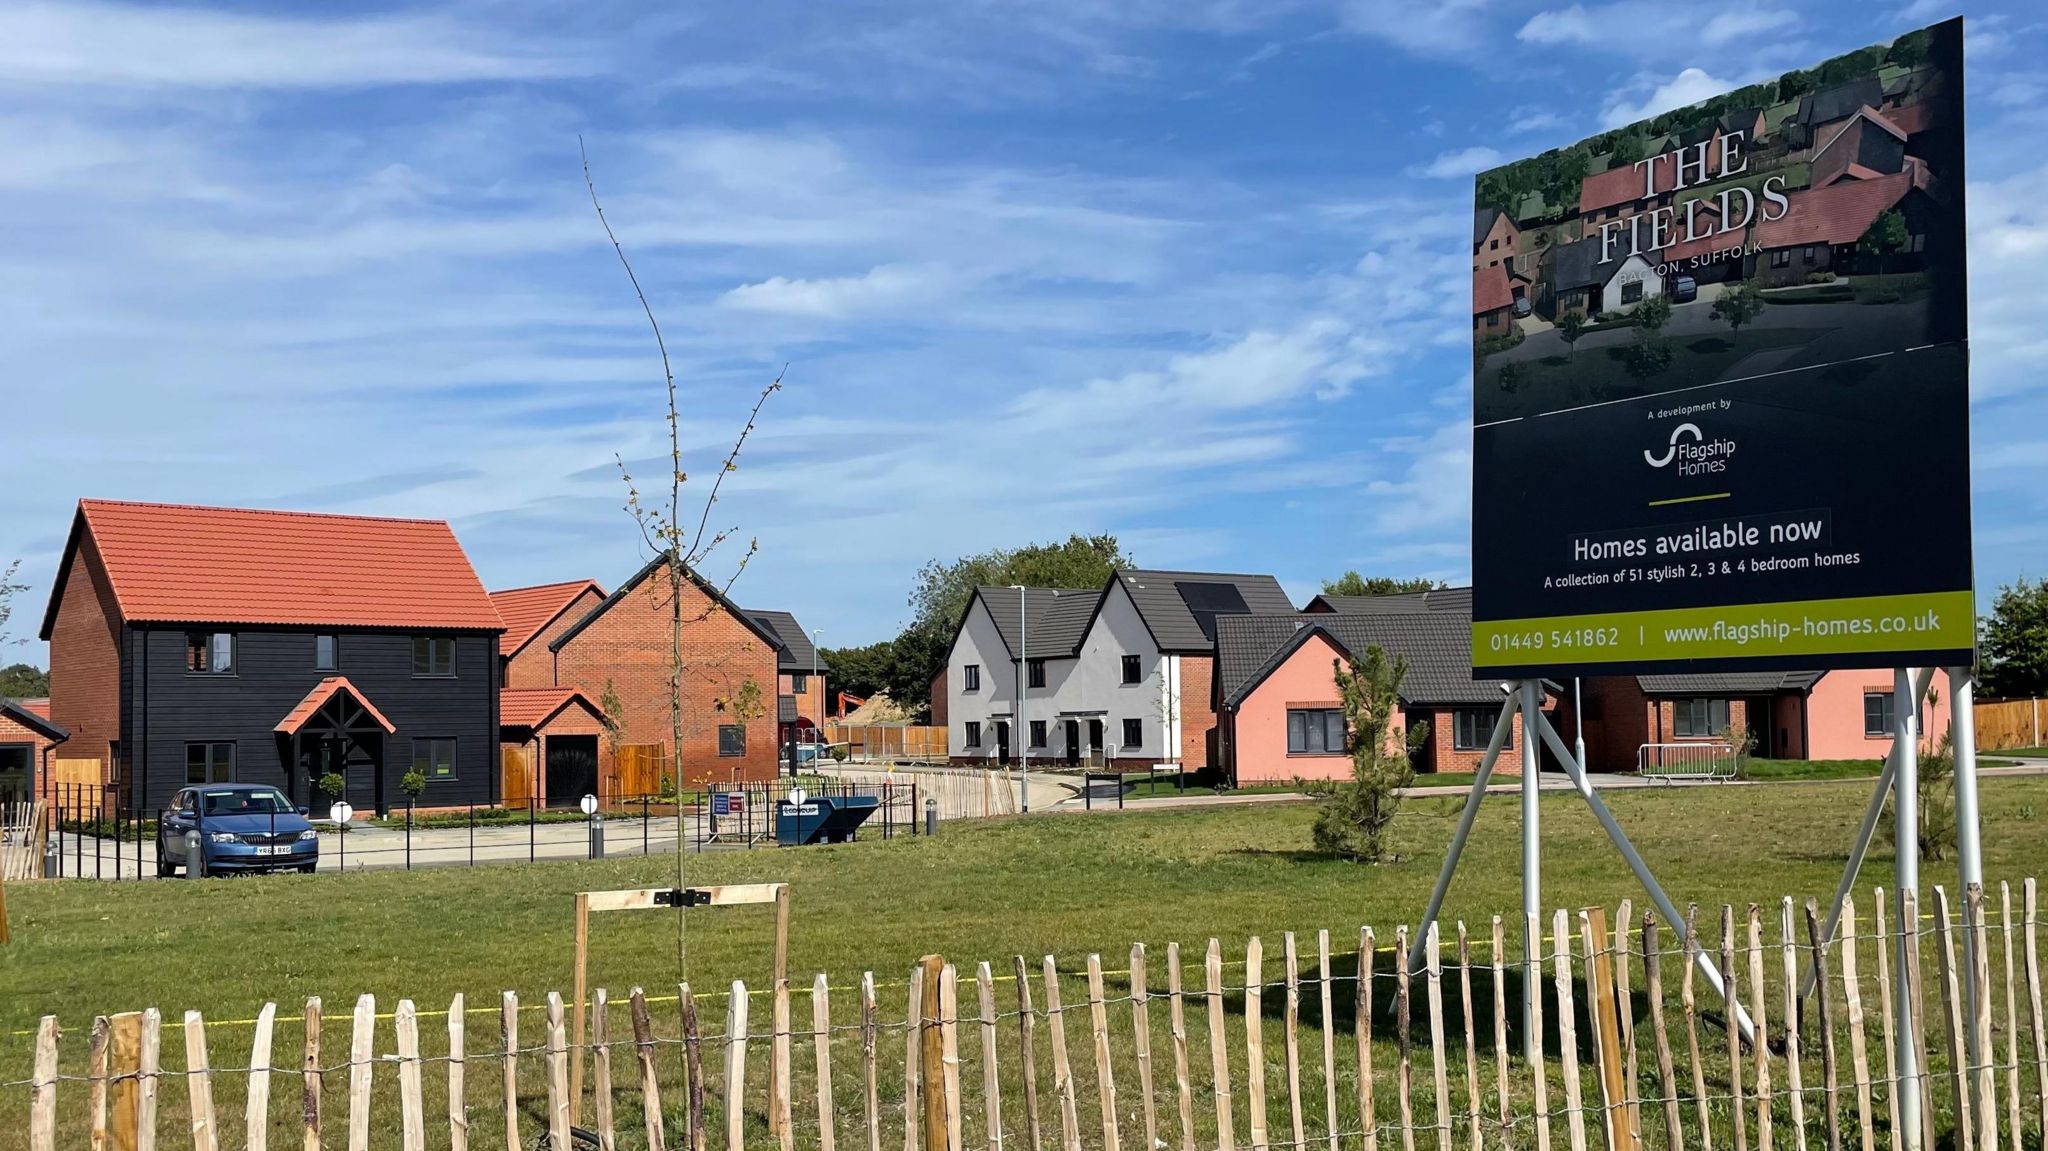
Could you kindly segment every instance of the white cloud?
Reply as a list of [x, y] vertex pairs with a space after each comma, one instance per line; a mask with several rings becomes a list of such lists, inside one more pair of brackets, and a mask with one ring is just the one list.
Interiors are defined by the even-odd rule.
[[1567, 45], [1596, 49], [1645, 60], [1679, 60], [1697, 57], [1700, 46], [1761, 45], [1767, 36], [1775, 40], [1801, 23], [1799, 14], [1763, 0], [1725, 5], [1674, 4], [1662, 0], [1615, 0], [1609, 4], [1578, 4], [1536, 12], [1518, 29], [1517, 38], [1526, 43], [1554, 46]]
[[1513, 134], [1525, 134], [1567, 127], [1567, 122], [1561, 115], [1545, 109], [1529, 106], [1521, 106], [1512, 111], [1508, 131]]
[[1527, 42], [1541, 44], [1596, 44], [1600, 38], [1598, 22], [1582, 5], [1574, 4], [1565, 9], [1540, 11], [1528, 19], [1517, 33], [1517, 39]]
[[1396, 477], [1371, 481], [1365, 488], [1365, 499], [1377, 531], [1402, 536], [1417, 534], [1458, 537], [1466, 531], [1470, 516], [1472, 451], [1469, 419], [1441, 425], [1423, 439], [1393, 439], [1382, 444], [1382, 451], [1392, 458], [1408, 460]]
[[1731, 9], [1718, 12], [1701, 28], [1700, 41], [1708, 46], [1721, 46], [1737, 40], [1783, 30], [1800, 24], [1796, 13], [1780, 9], [1751, 7]]
[[[1655, 116], [1666, 111], [1691, 105], [1731, 90], [1738, 86], [1736, 82], [1717, 78], [1698, 68], [1686, 68], [1671, 79], [1660, 83], [1642, 78], [1609, 98], [1601, 114], [1602, 128], [1616, 128]], [[1655, 84], [1647, 94], [1636, 98], [1646, 84]]]
[[1419, 174], [1431, 178], [1447, 178], [1466, 177], [1499, 166], [1505, 157], [1497, 150], [1483, 145], [1442, 152], [1432, 161], [1418, 170]]
[[1427, 4], [1390, 3], [1385, 0], [1346, 0], [1341, 11], [1341, 24], [1349, 31], [1382, 39], [1417, 55], [1441, 57], [1467, 57], [1485, 45], [1487, 31], [1493, 19], [1490, 0], [1435, 0]]
[[433, 83], [573, 74], [589, 67], [562, 53], [530, 51], [502, 41], [486, 26], [464, 26], [441, 17], [371, 17], [352, 19], [279, 18], [158, 4], [54, 3], [31, 1], [0, 8], [0, 78], [36, 84], [310, 88], [399, 83]]
[[841, 319], [854, 315], [889, 311], [936, 297], [945, 288], [948, 278], [941, 269], [882, 265], [860, 275], [818, 279], [794, 279], [778, 276], [736, 287], [719, 298], [723, 306], [756, 312], [817, 318]]

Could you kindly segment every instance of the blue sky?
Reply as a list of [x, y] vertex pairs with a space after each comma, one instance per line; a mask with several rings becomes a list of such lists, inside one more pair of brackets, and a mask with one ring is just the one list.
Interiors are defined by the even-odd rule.
[[[0, 557], [20, 556], [30, 591], [15, 630], [33, 632], [75, 499], [94, 496], [449, 518], [489, 587], [589, 576], [612, 585], [643, 559], [612, 459], [646, 460], [662, 448], [659, 361], [592, 212], [576, 164], [581, 132], [610, 212], [664, 324], [684, 392], [687, 467], [706, 477], [761, 386], [787, 361], [788, 377], [713, 519], [761, 542], [735, 598], [794, 611], [830, 645], [886, 638], [905, 618], [909, 577], [924, 560], [1076, 532], [1114, 531], [1144, 565], [1272, 571], [1301, 599], [1340, 570], [1460, 579], [1467, 571], [1469, 472], [1468, 238], [1472, 171], [1956, 14], [1952, 5], [1655, 2], [1096, 0], [786, 3], [459, 3], [431, 7], [95, 4], [28, 0], [0, 12], [0, 344], [7, 350]], [[2041, 571], [2048, 520], [2048, 287], [2047, 183], [2048, 29], [2028, 2], [1969, 6], [1976, 541], [1980, 588]]]

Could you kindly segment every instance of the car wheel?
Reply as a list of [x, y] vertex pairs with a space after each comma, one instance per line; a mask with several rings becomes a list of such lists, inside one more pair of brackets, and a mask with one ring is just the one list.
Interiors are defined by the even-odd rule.
[[163, 840], [159, 836], [156, 847], [156, 873], [159, 878], [165, 878], [172, 877], [176, 872], [176, 865], [169, 860]]

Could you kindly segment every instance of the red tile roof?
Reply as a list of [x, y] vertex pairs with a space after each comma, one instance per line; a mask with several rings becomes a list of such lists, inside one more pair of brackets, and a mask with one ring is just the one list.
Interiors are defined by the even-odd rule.
[[50, 701], [47, 697], [23, 699], [15, 701], [27, 710], [45, 719], [50, 718]]
[[1790, 193], [1787, 213], [1780, 219], [1758, 223], [1755, 232], [1756, 242], [1767, 249], [1819, 244], [1849, 244], [1858, 241], [1882, 213], [1895, 205], [1915, 186], [1924, 186], [1924, 167], [1910, 163], [1907, 171], [1866, 180], [1851, 181]]
[[501, 655], [510, 656], [522, 648], [584, 592], [594, 590], [602, 600], [605, 593], [595, 580], [585, 579], [558, 583], [491, 592], [490, 597], [507, 629], [499, 641]]
[[1502, 265], [1495, 264], [1474, 271], [1473, 315], [1478, 315], [1512, 306], [1513, 298], [1506, 270]]
[[395, 726], [345, 677], [325, 677], [274, 727], [277, 734], [294, 735], [336, 694], [345, 692], [388, 734], [395, 733]]
[[[1718, 207], [1713, 200], [1703, 198], [1696, 201], [1701, 206], [1694, 216], [1694, 227], [1701, 234], [1692, 241], [1677, 240], [1667, 245], [1657, 257], [1659, 262], [1676, 262], [1738, 245], [1744, 240], [1741, 232], [1725, 233], [1719, 231], [1720, 223]], [[1681, 207], [1674, 218], [1672, 233], [1682, 237], [1685, 229], [1685, 208]]]
[[[79, 522], [98, 548], [122, 618], [132, 621], [502, 630], [503, 623], [446, 521], [89, 500], [79, 501]], [[77, 546], [80, 527], [75, 525], [65, 564]], [[44, 630], [54, 624], [55, 597]]]
[[1890, 109], [1882, 113], [1883, 117], [1908, 137], [1925, 131], [1932, 126], [1934, 118], [1932, 105], [1926, 102]]
[[567, 707], [577, 703], [588, 709], [593, 716], [602, 718], [602, 710], [580, 690], [569, 688], [545, 688], [541, 689], [503, 689], [500, 694], [500, 727], [541, 728]]
[[[1583, 180], [1578, 212], [1584, 214], [1642, 198], [1644, 174], [1632, 165], [1622, 165], [1588, 176]], [[1663, 158], [1659, 157], [1654, 167], [1662, 177]]]

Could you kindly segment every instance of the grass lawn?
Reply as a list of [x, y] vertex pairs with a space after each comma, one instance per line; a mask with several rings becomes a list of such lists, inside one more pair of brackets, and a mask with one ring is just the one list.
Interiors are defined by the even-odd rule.
[[1486, 396], [1484, 418], [1495, 419], [1532, 414], [1570, 404], [1591, 403], [1652, 394], [1677, 375], [1704, 380], [1713, 380], [1746, 356], [1768, 348], [1803, 345], [1825, 333], [1821, 329], [1777, 328], [1746, 329], [1736, 334], [1721, 332], [1667, 336], [1675, 357], [1664, 378], [1644, 382], [1628, 374], [1628, 341], [1518, 361], [1524, 374], [1514, 393], [1503, 393], [1497, 384], [1501, 360], [1490, 361], [1483, 367], [1481, 388]]
[[[938, 952], [960, 965], [964, 1007], [977, 960], [1007, 972], [1011, 955], [1058, 955], [1062, 970], [1078, 973], [1090, 951], [1120, 970], [1134, 940], [1149, 945], [1158, 989], [1168, 941], [1182, 943], [1190, 985], [1200, 986], [1199, 953], [1211, 935], [1240, 961], [1247, 935], [1267, 938], [1267, 978], [1278, 978], [1281, 932], [1299, 932], [1310, 957], [1319, 927], [1348, 955], [1364, 922], [1387, 937], [1421, 912], [1462, 800], [1410, 799], [1397, 824], [1398, 862], [1366, 869], [1309, 853], [1310, 804], [1290, 804], [1038, 817], [947, 825], [939, 837], [686, 857], [690, 885], [785, 879], [795, 887], [790, 972], [800, 988], [819, 970], [832, 977], [836, 1018], [855, 1019], [860, 972], [897, 986], [918, 956]], [[571, 984], [573, 892], [673, 883], [672, 857], [193, 882], [13, 884], [7, 892], [14, 941], [0, 957], [0, 1080], [28, 1078], [32, 1028], [43, 1013], [58, 1013], [66, 1029], [65, 1073], [83, 1073], [83, 1037], [93, 1014], [156, 1005], [165, 1011], [165, 1065], [183, 1067], [183, 1045], [173, 1025], [189, 1007], [206, 1011], [215, 1066], [247, 1059], [248, 1020], [267, 999], [294, 1017], [308, 994], [325, 997], [330, 1043], [345, 1043], [345, 1014], [359, 992], [375, 992], [381, 1011], [407, 996], [429, 1011], [463, 991], [472, 1007], [495, 1009], [501, 989], [515, 989], [528, 1006]], [[1767, 788], [1644, 789], [1604, 795], [1675, 898], [1709, 908], [1831, 893], [1865, 797], [1859, 789], [1794, 783]], [[1546, 906], [1648, 902], [1576, 794], [1543, 795]], [[1445, 913], [1487, 935], [1489, 916], [1519, 912], [1519, 806], [1512, 797], [1485, 804]], [[653, 912], [596, 916], [591, 931], [591, 986], [672, 994], [679, 974], [675, 915]], [[1993, 777], [1982, 781], [1986, 875], [2015, 881], [2048, 858], [2048, 779]], [[772, 917], [764, 908], [690, 912], [687, 976], [703, 994], [739, 978], [758, 988], [768, 979]], [[481, 1064], [470, 1073], [472, 1114], [483, 1125], [495, 1114], [496, 1071]], [[298, 1086], [279, 1086], [273, 1143], [289, 1134]], [[224, 1075], [215, 1092], [231, 1103], [222, 1126], [238, 1131], [241, 1080]], [[471, 1016], [472, 1049], [486, 1051], [499, 1040], [494, 1016]], [[1880, 843], [1862, 876], [1864, 889], [1889, 880], [1891, 857]], [[279, 1028], [277, 1063], [296, 1066], [297, 1025]], [[164, 1130], [178, 1130], [183, 1088], [164, 1091]], [[0, 1123], [22, 1118], [27, 1090], [0, 1096]], [[858, 1075], [841, 1077], [845, 1116], [858, 1113]], [[1953, 882], [1953, 863], [1927, 863], [1922, 883]], [[74, 1128], [85, 1091], [66, 1088], [65, 1129]], [[883, 991], [883, 1017], [901, 1020], [901, 991]], [[723, 999], [705, 1005], [708, 1030], [723, 1024]], [[429, 1051], [440, 1051], [439, 1020], [426, 1021]], [[538, 1016], [528, 1015], [522, 1042], [539, 1042]], [[663, 1035], [674, 1035], [673, 1006], [657, 1013]], [[632, 1059], [615, 1058], [622, 1084], [632, 1082]], [[1086, 1030], [1075, 1040], [1076, 1063], [1086, 1062]], [[333, 1116], [344, 1091], [330, 1078]], [[538, 1084], [539, 1058], [521, 1064]]]
[[1751, 758], [1742, 763], [1742, 779], [1758, 781], [1821, 780], [1875, 778], [1881, 769], [1882, 761], [1876, 759], [1840, 760], [1787, 760]]

